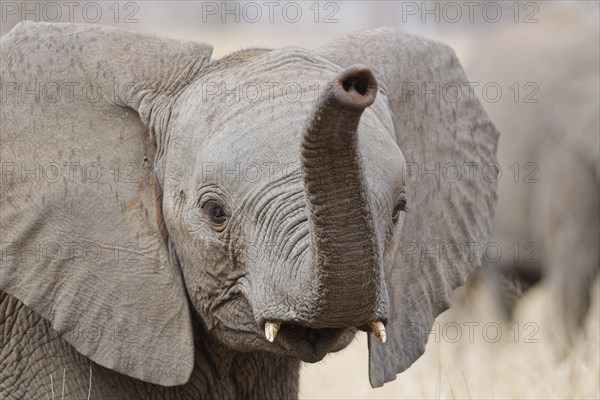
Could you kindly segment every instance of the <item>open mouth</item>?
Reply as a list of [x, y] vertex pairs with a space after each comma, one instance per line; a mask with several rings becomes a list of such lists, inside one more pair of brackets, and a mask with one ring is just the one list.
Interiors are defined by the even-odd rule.
[[[290, 353], [307, 362], [317, 362], [323, 359], [328, 353], [338, 351], [346, 347], [353, 339], [357, 330], [356, 328], [323, 328], [317, 329], [304, 326], [293, 323], [287, 323], [283, 322], [275, 332], [275, 336], [270, 336], [267, 332], [267, 339]], [[271, 328], [267, 324], [265, 331]]]
[[297, 358], [303, 361], [313, 363], [320, 361], [328, 354], [342, 350], [352, 342], [358, 330], [370, 332], [381, 342], [386, 341], [385, 323], [381, 320], [374, 320], [358, 327], [354, 326], [340, 327], [329, 327], [317, 328], [305, 325], [300, 322], [294, 321], [268, 320], [263, 325], [264, 333], [263, 340], [266, 339], [267, 346], [260, 346], [265, 350]]

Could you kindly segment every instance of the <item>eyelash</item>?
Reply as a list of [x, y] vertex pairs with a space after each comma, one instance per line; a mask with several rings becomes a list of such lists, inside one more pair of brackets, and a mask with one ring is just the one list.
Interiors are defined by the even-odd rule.
[[407, 200], [405, 199], [401, 199], [396, 205], [394, 209], [394, 212], [392, 216], [392, 221], [394, 224], [398, 221], [400, 214], [400, 212], [404, 211], [405, 213], [407, 210]]

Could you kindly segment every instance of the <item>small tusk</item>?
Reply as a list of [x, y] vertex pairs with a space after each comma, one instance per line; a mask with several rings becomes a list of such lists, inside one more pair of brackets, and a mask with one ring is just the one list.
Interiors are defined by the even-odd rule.
[[386, 341], [386, 331], [383, 322], [379, 321], [372, 321], [370, 322], [369, 323], [369, 327], [371, 331], [377, 338], [381, 343], [385, 343]]
[[265, 335], [268, 341], [273, 343], [275, 339], [281, 326], [281, 321], [267, 321], [265, 325]]

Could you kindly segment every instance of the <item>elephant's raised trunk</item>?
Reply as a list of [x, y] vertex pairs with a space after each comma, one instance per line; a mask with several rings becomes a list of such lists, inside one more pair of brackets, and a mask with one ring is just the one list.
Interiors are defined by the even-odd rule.
[[301, 144], [301, 160], [308, 211], [312, 254], [311, 274], [315, 298], [319, 303], [319, 315], [315, 317], [315, 323], [333, 326], [359, 322], [364, 323], [373, 315], [381, 294], [380, 259], [362, 163], [358, 149], [358, 126], [363, 110], [374, 102], [377, 90], [377, 83], [371, 71], [367, 67], [356, 65], [340, 73], [323, 91], [304, 129]]

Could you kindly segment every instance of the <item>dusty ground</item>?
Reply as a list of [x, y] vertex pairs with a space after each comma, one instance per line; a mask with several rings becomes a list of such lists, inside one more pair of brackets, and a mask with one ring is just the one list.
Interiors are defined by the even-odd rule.
[[[493, 303], [484, 290], [477, 290], [465, 303], [464, 292], [456, 293], [455, 305], [436, 320], [439, 328], [430, 337], [425, 354], [408, 370], [382, 388], [372, 389], [368, 383], [366, 335], [362, 334], [344, 351], [329, 356], [319, 364], [305, 364], [302, 371], [300, 397], [304, 399], [436, 399], [440, 398], [499, 399], [600, 398], [600, 365], [599, 338], [600, 318], [599, 284], [597, 283], [593, 305], [584, 331], [571, 352], [561, 359], [557, 354], [556, 338], [552, 337], [552, 318], [547, 309], [547, 291], [542, 285], [528, 292], [517, 307], [515, 325], [502, 323]], [[472, 326], [472, 344], [469, 337], [469, 326]], [[457, 336], [457, 325], [461, 330], [461, 337]], [[497, 336], [498, 328], [502, 329], [502, 334]]]

